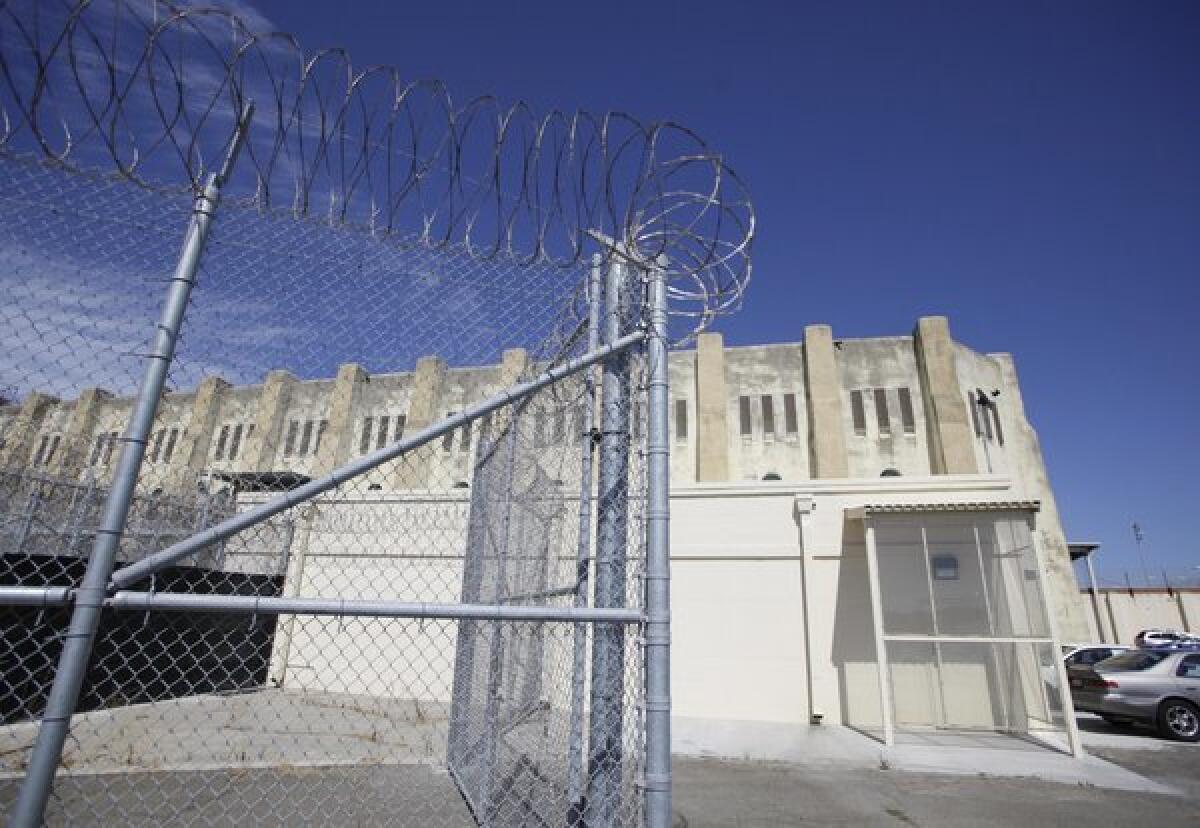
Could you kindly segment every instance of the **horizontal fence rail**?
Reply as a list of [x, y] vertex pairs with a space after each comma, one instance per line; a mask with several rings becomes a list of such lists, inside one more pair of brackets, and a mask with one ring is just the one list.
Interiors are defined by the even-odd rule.
[[232, 612], [269, 615], [288, 614], [345, 617], [452, 619], [616, 623], [639, 623], [643, 621], [642, 613], [635, 609], [592, 608], [457, 604], [305, 599], [240, 596], [213, 596], [119, 591], [106, 602], [107, 607], [124, 610], [156, 610], [178, 612]]

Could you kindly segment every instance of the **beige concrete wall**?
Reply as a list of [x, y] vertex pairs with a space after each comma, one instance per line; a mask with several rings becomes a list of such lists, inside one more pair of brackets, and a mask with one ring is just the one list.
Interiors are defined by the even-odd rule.
[[805, 328], [803, 354], [808, 413], [808, 431], [811, 475], [815, 478], [845, 478], [848, 472], [842, 409], [842, 392], [831, 328], [826, 325], [810, 325]]
[[[726, 413], [727, 433], [725, 438], [730, 461], [728, 481], [760, 481], [768, 474], [777, 474], [782, 481], [804, 481], [813, 476], [809, 448], [809, 405], [805, 382], [803, 348], [794, 344], [726, 348], [725, 369], [727, 378]], [[740, 399], [743, 395], [750, 403], [751, 434], [741, 435]], [[786, 395], [793, 395], [796, 411], [796, 431], [788, 433], [785, 413]], [[770, 397], [774, 426], [769, 429], [764, 407], [764, 397]]]
[[[715, 480], [728, 480], [729, 463], [726, 430], [719, 431], [721, 447], [713, 448], [717, 425], [712, 409], [719, 401], [720, 419], [724, 420], [727, 394], [725, 389], [723, 352], [710, 350], [711, 359], [706, 360], [706, 379], [702, 382], [699, 373], [700, 351], [677, 351], [670, 354], [668, 362], [668, 378], [670, 393], [668, 415], [671, 453], [670, 468], [672, 486], [689, 484], [696, 481], [701, 462], [708, 464], [706, 472]], [[687, 434], [681, 436], [676, 423], [676, 403], [681, 400], [687, 411]], [[649, 416], [642, 403], [636, 400], [633, 416]]]
[[[728, 409], [729, 394], [727, 388], [723, 338], [719, 333], [704, 333], [698, 337], [695, 359], [695, 394], [696, 424], [694, 441], [696, 446], [695, 474], [689, 478], [702, 482], [724, 482], [730, 479]], [[676, 381], [671, 387], [680, 388]]]
[[83, 391], [71, 407], [70, 419], [63, 433], [60, 448], [49, 467], [51, 473], [73, 479], [77, 478], [88, 464], [97, 417], [102, 408], [112, 396], [110, 392], [97, 388], [90, 388]]
[[1193, 633], [1200, 633], [1200, 591], [1190, 591], [1185, 593], [1178, 593], [1182, 621], [1184, 630]]
[[1090, 614], [1099, 619], [1100, 629], [1091, 628], [1096, 634], [1092, 640], [1133, 646], [1135, 636], [1142, 630], [1154, 628], [1196, 633], [1200, 630], [1200, 589], [1173, 590], [1140, 588], [1133, 590], [1115, 588], [1098, 590], [1093, 596], [1090, 590], [1080, 590], [1080, 596]]
[[[907, 476], [925, 476], [932, 473], [928, 444], [926, 413], [912, 337], [881, 337], [841, 341], [837, 362], [842, 393], [842, 429], [847, 450], [848, 476], [856, 478], [878, 477], [886, 469], [893, 469]], [[905, 432], [898, 394], [902, 388], [908, 389], [913, 411], [914, 427], [911, 433]], [[864, 430], [860, 433], [854, 426], [851, 396], [856, 390], [860, 393], [864, 408]], [[883, 390], [889, 429], [881, 429], [876, 390]]]
[[56, 398], [37, 392], [33, 392], [25, 397], [20, 407], [6, 424], [4, 445], [0, 447], [0, 468], [12, 469], [26, 467], [31, 463], [37, 442], [38, 434], [42, 431], [46, 417], [53, 412], [58, 402]]
[[801, 551], [792, 490], [768, 487], [744, 496], [728, 496], [724, 487], [675, 491], [672, 500], [672, 669], [675, 751], [685, 753], [719, 752], [753, 756], [758, 748], [754, 743], [763, 723], [791, 725], [808, 722], [807, 648], [804, 621]]
[[254, 433], [245, 443], [243, 464], [249, 470], [266, 472], [275, 470], [275, 459], [282, 456], [286, 434], [287, 421], [286, 417], [292, 391], [299, 382], [290, 372], [280, 370], [269, 373], [258, 398], [253, 422], [255, 426]]
[[[695, 351], [675, 351], [670, 356], [672, 459], [672, 483], [755, 481], [777, 474], [784, 481], [876, 476], [889, 468], [909, 477], [945, 470], [947, 446], [962, 443], [962, 467], [1015, 478], [1024, 490], [1046, 504], [1043, 542], [1052, 565], [1065, 577], [1060, 529], [1035, 434], [1025, 420], [1011, 360], [1005, 355], [984, 355], [952, 342], [944, 317], [929, 317], [920, 321], [917, 335], [835, 340], [828, 325], [806, 328], [806, 343], [726, 347], [718, 333], [701, 335]], [[493, 366], [449, 367], [435, 357], [423, 357], [415, 372], [367, 376], [363, 368], [346, 368], [354, 377], [300, 380], [284, 372], [272, 372], [262, 385], [206, 389], [204, 383], [192, 396], [199, 408], [182, 411], [173, 423], [166, 411], [159, 418], [163, 428], [187, 429], [188, 468], [194, 475], [212, 467], [234, 472], [280, 470], [316, 475], [361, 452], [364, 418], [406, 418], [409, 433], [512, 382], [529, 363], [524, 351], [514, 348]], [[369, 474], [361, 484], [387, 490], [451, 486], [469, 476], [473, 451], [442, 452], [434, 445], [410, 461], [392, 463]], [[1004, 389], [999, 401], [1007, 444], [988, 446], [972, 433], [964, 394], [973, 387]], [[38, 438], [65, 430], [72, 404], [48, 404], [28, 441], [10, 440], [4, 453], [28, 459]], [[314, 448], [285, 457], [283, 447], [292, 422], [318, 424], [328, 419], [321, 457]], [[130, 399], [107, 400], [89, 437], [125, 426]], [[238, 457], [214, 457], [220, 430], [240, 426], [245, 434]], [[898, 396], [906, 388], [913, 406], [914, 428], [910, 434], [903, 427]], [[854, 428], [850, 400], [855, 390], [861, 391], [866, 425], [861, 434]], [[24, 434], [17, 406], [5, 413], [6, 433]], [[740, 397], [750, 401], [751, 431], [741, 435]], [[891, 428], [881, 428], [875, 391], [883, 391]], [[677, 431], [675, 405], [686, 407], [687, 434]], [[796, 431], [787, 429], [787, 401], [795, 400]], [[763, 398], [772, 400], [774, 426], [767, 428]], [[1065, 596], [1074, 592], [1069, 579], [1061, 578]]]
[[363, 367], [354, 363], [340, 365], [330, 396], [326, 415], [328, 429], [319, 447], [314, 470], [319, 475], [327, 474], [350, 459], [355, 448], [354, 439], [357, 433], [355, 426], [360, 397], [369, 380], [369, 376]]
[[936, 474], [974, 474], [977, 470], [968, 414], [955, 366], [955, 351], [946, 317], [930, 316], [919, 319], [914, 336], [917, 363], [922, 384], [923, 405], [927, 413], [928, 435], [931, 471]]
[[[418, 360], [411, 387], [408, 410], [408, 429], [414, 432], [430, 425], [443, 415], [442, 393], [447, 371], [446, 362], [435, 356], [425, 356]], [[396, 474], [392, 484], [397, 488], [423, 488], [430, 484], [431, 476], [430, 471], [437, 457], [437, 445], [430, 445], [419, 449], [397, 463]]]

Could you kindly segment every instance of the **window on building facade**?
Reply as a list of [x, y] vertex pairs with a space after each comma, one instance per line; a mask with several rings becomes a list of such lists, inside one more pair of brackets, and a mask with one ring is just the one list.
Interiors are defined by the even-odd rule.
[[214, 454], [214, 459], [218, 461], [223, 459], [229, 436], [230, 428], [228, 425], [223, 425], [220, 430]]
[[40, 441], [33, 459], [33, 465], [36, 466], [42, 465], [45, 454], [49, 444], [49, 436], [43, 436]]
[[322, 419], [318, 425], [315, 443], [313, 450], [315, 454], [319, 452], [322, 439], [328, 427], [328, 419]]
[[878, 388], [873, 391], [877, 422], [880, 435], [885, 434], [890, 435], [891, 431], [890, 422], [890, 415], [887, 396], [886, 389]]
[[773, 395], [762, 395], [761, 400], [763, 423], [764, 436], [768, 438], [775, 438], [775, 421], [773, 399]]
[[959, 564], [958, 557], [953, 555], [936, 555], [931, 557], [932, 576], [934, 580], [959, 580]]
[[753, 430], [752, 426], [751, 407], [751, 401], [749, 396], [739, 396], [739, 427], [740, 435], [744, 437], [752, 436]]
[[853, 426], [855, 434], [859, 436], [865, 436], [866, 430], [865, 410], [861, 391], [855, 390], [850, 395]]
[[389, 428], [391, 424], [391, 419], [389, 415], [384, 415], [379, 418], [375, 446], [376, 450], [382, 448], [387, 445], [388, 439]]
[[242, 441], [244, 428], [243, 424], [239, 423], [234, 426], [229, 447], [228, 458], [231, 461], [235, 461], [239, 453]]
[[784, 395], [784, 407], [785, 433], [788, 435], [794, 435], [798, 434], [798, 418], [796, 393], [789, 393]]
[[365, 417], [362, 422], [359, 447], [359, 454], [366, 454], [370, 449], [371, 444], [372, 430], [374, 422], [373, 417]]
[[295, 453], [297, 436], [299, 431], [299, 421], [294, 420], [290, 421], [284, 447], [284, 456], [287, 457], [291, 456]]
[[[454, 439], [454, 432], [452, 429], [451, 431], [447, 431], [442, 440], [442, 448], [444, 452], [448, 452], [452, 451]], [[447, 418], [454, 416], [456, 412], [450, 411], [445, 414]], [[543, 421], [545, 417], [539, 413], [539, 422]]]
[[306, 420], [303, 425], [298, 452], [299, 456], [307, 456], [309, 452], [313, 434], [313, 420]]
[[469, 452], [471, 444], [472, 426], [472, 422], [468, 420], [460, 430], [459, 446], [460, 452], [465, 453]]
[[910, 389], [906, 387], [902, 387], [898, 389], [898, 397], [902, 426], [903, 430], [905, 434], [915, 434], [915, 420]]
[[158, 463], [166, 433], [166, 429], [160, 429], [154, 433], [150, 444], [149, 459], [149, 463]]
[[179, 430], [172, 427], [167, 438], [163, 456], [163, 462], [168, 463], [171, 461], [177, 441]]
[[993, 398], [990, 402], [989, 407], [993, 420], [995, 429], [996, 439], [999, 445], [1004, 446], [1004, 438], [1000, 420], [999, 410], [996, 402]]
[[393, 440], [398, 441], [403, 438], [406, 424], [406, 415], [397, 415], [394, 419]]
[[481, 444], [490, 437], [491, 430], [492, 414], [489, 412], [482, 417], [480, 421], [479, 432], [479, 439]]
[[687, 401], [683, 399], [679, 399], [675, 401], [675, 439], [678, 441], [685, 441], [688, 436]]
[[107, 434], [100, 434], [95, 439], [92, 453], [90, 458], [89, 465], [94, 466], [98, 463], [102, 455], [107, 438]]
[[992, 422], [988, 408], [989, 402], [985, 392], [981, 389], [977, 389], [975, 401], [978, 419], [982, 422], [983, 430], [983, 434], [987, 440], [991, 441], [994, 437]]
[[997, 403], [993, 396], [989, 396], [983, 389], [977, 389], [973, 392], [968, 392], [967, 397], [976, 436], [990, 440], [994, 440], [1003, 447], [1004, 441], [1003, 432]]

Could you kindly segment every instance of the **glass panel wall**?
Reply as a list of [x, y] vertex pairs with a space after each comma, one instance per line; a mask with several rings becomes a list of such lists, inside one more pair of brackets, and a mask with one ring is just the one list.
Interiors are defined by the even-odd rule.
[[926, 542], [925, 547], [933, 573], [931, 581], [931, 605], [934, 611], [937, 633], [942, 635], [987, 636], [992, 634], [989, 618], [982, 564], [976, 540], [976, 521], [958, 516], [948, 516], [948, 520], [925, 520], [922, 527]]
[[888, 585], [881, 593], [884, 630], [889, 633], [930, 635], [935, 632], [932, 604], [929, 599], [928, 584], [929, 576], [920, 521], [911, 518], [889, 521], [887, 532], [876, 532], [877, 559], [880, 584]]
[[898, 641], [886, 641], [890, 697], [895, 727], [900, 728], [993, 731], [1019, 734], [1040, 731], [1062, 730], [1064, 723], [1051, 644], [1033, 641], [1026, 642]]
[[1061, 730], [1066, 726], [1045, 599], [1028, 513], [980, 510], [975, 512], [937, 512], [872, 515], [868, 519], [871, 530], [867, 553], [874, 556], [879, 583], [880, 625], [886, 660], [887, 700], [894, 729], [988, 731], [1016, 734]]

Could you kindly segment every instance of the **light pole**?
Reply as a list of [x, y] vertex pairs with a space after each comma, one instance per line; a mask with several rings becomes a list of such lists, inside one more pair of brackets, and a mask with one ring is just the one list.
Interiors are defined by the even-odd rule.
[[1135, 521], [1131, 527], [1134, 539], [1137, 547], [1139, 558], [1141, 564], [1146, 585], [1151, 587], [1151, 582], [1145, 557], [1143, 547], [1144, 534], [1139, 523]]

